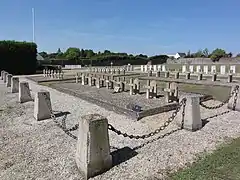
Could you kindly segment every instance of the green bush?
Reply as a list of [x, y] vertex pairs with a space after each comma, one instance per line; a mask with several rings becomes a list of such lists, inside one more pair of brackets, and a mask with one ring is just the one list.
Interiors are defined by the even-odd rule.
[[0, 41], [0, 70], [4, 70], [10, 73], [15, 75], [28, 74], [33, 74], [36, 72], [37, 62], [36, 55], [37, 57], [37, 45], [34, 43], [27, 42], [7, 41]]

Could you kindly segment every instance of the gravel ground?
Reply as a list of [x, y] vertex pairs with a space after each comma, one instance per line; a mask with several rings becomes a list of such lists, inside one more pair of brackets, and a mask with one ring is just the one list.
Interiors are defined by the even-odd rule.
[[[17, 103], [18, 94], [11, 94], [9, 87], [8, 90], [0, 79], [0, 135], [1, 139], [0, 144], [0, 180], [7, 180], [30, 179], [57, 179], [69, 179], [73, 180], [82, 179], [76, 167], [75, 160], [76, 141], [67, 135], [50, 120], [38, 122], [33, 118], [33, 102], [29, 102], [22, 104]], [[232, 138], [239, 137], [240, 133], [239, 112], [232, 112], [212, 118], [209, 117], [228, 111], [226, 106], [216, 110], [209, 110], [201, 109], [203, 119], [208, 118], [208, 123], [200, 130], [196, 132], [191, 132], [184, 130], [178, 131], [161, 139], [157, 139], [160, 135], [170, 131], [177, 127], [174, 123], [168, 126], [168, 128], [152, 138], [152, 142], [147, 144], [147, 140], [131, 140], [109, 132], [111, 149], [113, 156], [115, 166], [108, 171], [91, 179], [123, 180], [127, 179], [138, 180], [163, 179], [167, 172], [172, 171], [184, 167], [186, 163], [193, 162], [198, 154], [215, 149], [217, 145]], [[134, 122], [121, 115], [116, 114], [98, 106], [84, 101], [75, 97], [62, 93], [48, 87], [44, 87], [32, 82], [30, 84], [32, 96], [37, 90], [44, 89], [50, 91], [53, 110], [66, 112], [70, 112], [66, 120], [67, 126], [71, 126], [77, 123], [81, 116], [92, 113], [98, 113], [108, 118], [109, 122], [119, 129], [130, 134], [144, 134], [150, 132], [160, 125], [170, 116], [171, 112], [165, 113], [144, 118], [140, 121]], [[214, 101], [209, 101], [205, 103], [211, 105], [218, 103]], [[61, 120], [62, 116], [57, 119]], [[140, 145], [146, 144], [144, 147]], [[19, 80], [26, 80], [22, 78]]]

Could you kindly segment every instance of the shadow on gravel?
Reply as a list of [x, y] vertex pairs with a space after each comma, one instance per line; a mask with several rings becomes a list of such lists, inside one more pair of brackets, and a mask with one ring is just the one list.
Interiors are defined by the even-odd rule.
[[59, 117], [71, 114], [70, 112], [58, 112], [54, 111], [54, 113], [55, 117]]
[[118, 165], [130, 159], [138, 154], [137, 152], [132, 149], [128, 147], [123, 147], [125, 148], [118, 149], [114, 151], [111, 153], [112, 157], [113, 167]]
[[231, 112], [231, 110], [227, 110], [229, 111], [225, 111], [221, 113], [208, 117], [207, 118], [201, 119], [203, 124], [203, 127], [208, 123], [210, 122], [209, 119], [217, 117], [222, 115], [227, 114]]

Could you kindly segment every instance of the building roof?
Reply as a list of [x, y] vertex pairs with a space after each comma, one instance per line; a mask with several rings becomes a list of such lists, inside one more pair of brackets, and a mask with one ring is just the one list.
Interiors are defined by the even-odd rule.
[[180, 57], [182, 57], [186, 56], [186, 53], [183, 53], [177, 52], [177, 55], [178, 53]]
[[38, 62], [40, 59], [40, 61], [45, 59], [38, 53], [37, 54], [36, 60], [37, 58]]

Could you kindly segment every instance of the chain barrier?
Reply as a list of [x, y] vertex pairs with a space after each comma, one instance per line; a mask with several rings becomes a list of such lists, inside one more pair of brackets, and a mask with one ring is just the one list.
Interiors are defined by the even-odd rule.
[[205, 105], [201, 100], [199, 104], [203, 107], [207, 109], [217, 109], [223, 106], [229, 102], [229, 101], [233, 96], [234, 94], [235, 96], [234, 95], [233, 109], [235, 109], [237, 100], [237, 98], [239, 91], [239, 87], [237, 84], [235, 87], [228, 98], [224, 101], [218, 105], [214, 106], [209, 106]]
[[51, 118], [55, 124], [63, 130], [66, 134], [74, 139], [78, 139], [77, 136], [74, 135], [70, 132], [73, 131], [74, 131], [78, 129], [79, 128], [79, 124], [75, 124], [73, 127], [69, 128], [66, 127], [66, 122], [67, 114], [64, 114], [64, 116], [62, 120], [62, 124], [58, 122], [56, 117], [52, 110], [51, 109], [50, 100], [50, 98], [46, 95], [48, 94], [44, 93], [43, 94], [46, 100], [47, 105], [49, 109], [50, 110], [51, 110], [51, 114]]
[[[124, 133], [114, 127], [110, 124], [108, 124], [108, 129], [119, 135], [122, 135], [123, 137], [127, 137], [131, 139], [145, 139], [153, 136], [164, 130], [174, 119], [179, 111], [180, 111], [181, 107], [183, 107], [182, 115], [181, 128], [177, 129], [183, 129], [184, 119], [185, 114], [186, 98], [185, 99], [184, 97], [178, 105], [176, 109], [164, 124], [154, 131], [150, 133], [143, 135], [130, 135], [126, 133]], [[172, 131], [174, 132], [177, 130]]]

